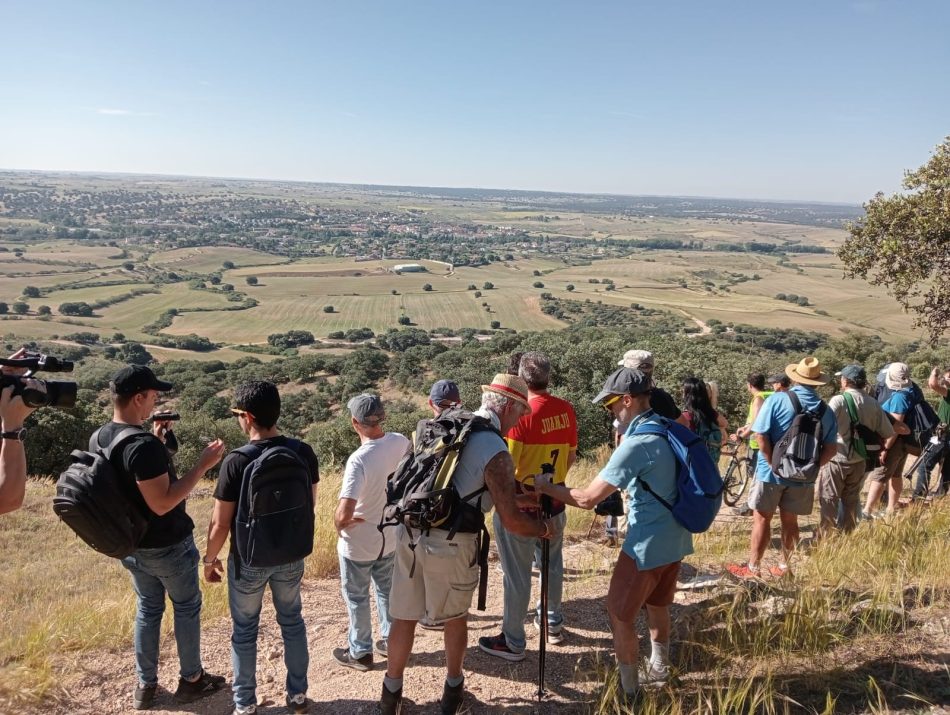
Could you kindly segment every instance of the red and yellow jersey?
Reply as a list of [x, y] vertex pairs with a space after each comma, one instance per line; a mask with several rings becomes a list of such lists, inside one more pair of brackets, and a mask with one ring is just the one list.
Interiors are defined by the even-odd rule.
[[516, 479], [520, 482], [541, 472], [541, 465], [545, 463], [553, 464], [555, 471], [553, 482], [560, 484], [565, 482], [569, 464], [569, 454], [577, 448], [577, 422], [573, 406], [567, 401], [548, 394], [533, 396], [529, 401], [533, 412], [524, 417], [509, 431], [506, 440], [514, 462]]

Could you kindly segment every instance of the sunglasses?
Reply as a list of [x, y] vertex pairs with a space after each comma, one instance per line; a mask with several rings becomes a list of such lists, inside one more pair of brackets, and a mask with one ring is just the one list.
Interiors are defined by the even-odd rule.
[[249, 412], [236, 408], [230, 408], [230, 412], [231, 412], [233, 416], [238, 417], [244, 416], [245, 417], [249, 417], [247, 416], [254, 417]]
[[622, 399], [623, 395], [615, 395], [601, 403], [604, 408], [607, 412], [612, 412], [611, 407], [616, 403]]

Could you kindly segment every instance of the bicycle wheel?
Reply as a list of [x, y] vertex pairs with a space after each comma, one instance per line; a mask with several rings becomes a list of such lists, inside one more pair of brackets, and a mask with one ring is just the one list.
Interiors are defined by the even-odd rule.
[[741, 469], [742, 461], [731, 460], [723, 479], [724, 484], [723, 499], [725, 504], [732, 507], [736, 505], [745, 489], [748, 480], [745, 470]]

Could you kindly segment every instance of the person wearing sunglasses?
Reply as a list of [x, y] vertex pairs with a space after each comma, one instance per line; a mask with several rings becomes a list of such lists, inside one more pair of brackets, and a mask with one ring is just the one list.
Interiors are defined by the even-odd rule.
[[[665, 422], [651, 407], [653, 384], [650, 375], [638, 369], [621, 367], [609, 376], [603, 388], [592, 402], [601, 404], [620, 424], [629, 424], [624, 438], [596, 478], [586, 488], [571, 488], [553, 483], [548, 475], [535, 476], [537, 491], [572, 506], [590, 510], [616, 490], [626, 490], [629, 508], [627, 533], [614, 569], [606, 599], [623, 693], [628, 699], [635, 698], [641, 684], [668, 682], [670, 675], [669, 651], [671, 631], [670, 606], [673, 601], [681, 559], [693, 552], [692, 535], [673, 518], [671, 511], [642, 487], [643, 483], [669, 503], [675, 500], [678, 492], [676, 483], [677, 463], [668, 441], [660, 435], [636, 433], [639, 425]], [[636, 623], [639, 612], [645, 607], [652, 646], [651, 657], [646, 666], [638, 670], [639, 646]]]

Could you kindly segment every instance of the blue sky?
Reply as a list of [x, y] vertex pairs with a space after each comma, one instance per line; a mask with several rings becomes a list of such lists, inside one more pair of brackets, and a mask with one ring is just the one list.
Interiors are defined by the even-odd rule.
[[950, 1], [662, 2], [517, 2], [356, 2], [37, 2], [0, 0], [4, 28], [0, 59], [0, 168], [109, 171], [368, 183], [858, 202], [898, 188], [904, 170], [922, 165], [950, 130]]

